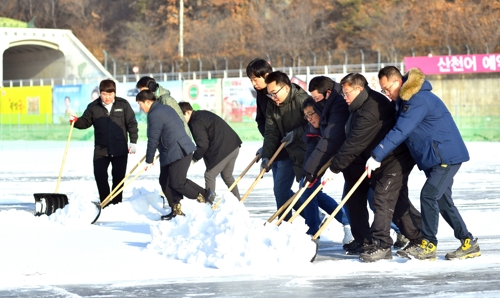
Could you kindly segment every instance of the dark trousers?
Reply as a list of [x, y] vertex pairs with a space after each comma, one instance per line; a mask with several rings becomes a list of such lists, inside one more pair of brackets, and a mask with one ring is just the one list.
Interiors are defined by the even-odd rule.
[[409, 200], [408, 191], [408, 180], [411, 169], [409, 171], [403, 174], [403, 179], [401, 188], [398, 200], [396, 204], [393, 217], [393, 221], [400, 230], [401, 233], [407, 238], [416, 242], [416, 243], [420, 243], [422, 239], [422, 232], [421, 234], [422, 222], [421, 213], [417, 210]]
[[[367, 205], [370, 186], [368, 179], [364, 179], [344, 205], [350, 222], [351, 230], [355, 242], [360, 243], [370, 243], [371, 239], [369, 219], [369, 215]], [[357, 179], [351, 179], [345, 178], [344, 191], [344, 198], [357, 181]]]
[[436, 236], [438, 229], [439, 215], [441, 214], [447, 223], [453, 228], [455, 237], [458, 239], [474, 238], [468, 230], [461, 216], [452, 199], [452, 191], [453, 179], [462, 164], [455, 165], [438, 165], [424, 171], [427, 179], [422, 189], [420, 197], [421, 202], [422, 224], [422, 233], [424, 238], [436, 245], [438, 242]]
[[[108, 181], [108, 168], [111, 163], [112, 169], [111, 173], [112, 175], [113, 189], [122, 181], [125, 176], [126, 172], [127, 163], [128, 155], [124, 155], [116, 157], [104, 156], [94, 156], [94, 162], [93, 160], [94, 170], [94, 174], [99, 194], [100, 200], [102, 203], [110, 193], [110, 189]], [[117, 204], [122, 202], [122, 190], [116, 196], [109, 204]]]
[[183, 158], [165, 166], [162, 166], [160, 170], [159, 182], [162, 189], [167, 198], [170, 207], [173, 207], [173, 205], [179, 203], [184, 196], [190, 199], [196, 199], [199, 193], [205, 197], [208, 195], [208, 191], [192, 181], [186, 178], [187, 174], [192, 158], [192, 153]]

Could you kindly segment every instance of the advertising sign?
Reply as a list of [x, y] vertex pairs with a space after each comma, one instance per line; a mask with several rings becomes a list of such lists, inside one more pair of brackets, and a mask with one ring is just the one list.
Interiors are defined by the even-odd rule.
[[473, 54], [471, 55], [459, 55], [437, 56], [404, 57], [404, 60], [406, 69], [414, 68], [415, 67], [420, 69], [423, 73], [428, 75], [433, 74], [454, 74], [473, 73], [496, 72], [500, 72], [500, 54]]
[[256, 114], [256, 92], [248, 78], [227, 78], [223, 79], [222, 88], [222, 118], [229, 122], [250, 122], [254, 121]]
[[0, 104], [1, 124], [44, 124], [52, 122], [52, 86], [38, 86], [36, 87], [13, 87], [0, 89]]
[[189, 80], [183, 81], [183, 92], [182, 101], [190, 102], [194, 110], [206, 110], [211, 111], [221, 116], [222, 112], [221, 89], [221, 79], [204, 79], [202, 80]]

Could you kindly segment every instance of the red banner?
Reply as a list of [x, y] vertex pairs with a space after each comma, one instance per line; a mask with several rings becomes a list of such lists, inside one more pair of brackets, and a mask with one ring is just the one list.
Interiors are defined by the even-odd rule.
[[475, 54], [471, 55], [459, 55], [437, 56], [430, 56], [408, 57], [404, 57], [405, 67], [407, 70], [415, 67], [420, 69], [425, 74], [455, 74], [472, 73], [495, 72], [500, 72], [500, 54]]

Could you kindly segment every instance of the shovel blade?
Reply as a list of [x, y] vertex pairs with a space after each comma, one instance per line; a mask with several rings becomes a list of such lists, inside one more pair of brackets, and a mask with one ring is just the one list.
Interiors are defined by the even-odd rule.
[[91, 202], [94, 203], [98, 211], [97, 210], [97, 214], [95, 218], [91, 223], [92, 224], [94, 224], [98, 219], [101, 213], [102, 209], [101, 205], [99, 204], [101, 203], [95, 202]]
[[68, 198], [65, 194], [53, 193], [34, 193], [35, 203], [35, 211], [34, 215], [37, 216], [44, 214], [49, 216], [50, 215], [60, 208], [64, 208], [68, 203]]

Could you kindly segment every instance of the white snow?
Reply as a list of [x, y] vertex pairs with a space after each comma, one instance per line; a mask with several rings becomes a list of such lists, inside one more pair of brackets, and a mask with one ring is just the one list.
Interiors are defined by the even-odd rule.
[[[99, 200], [92, 172], [92, 142], [75, 143], [71, 145], [59, 191], [68, 195], [69, 204], [50, 216], [43, 215], [38, 217], [22, 209], [29, 203], [34, 203], [33, 193], [53, 192], [64, 145], [60, 142], [4, 142], [0, 156], [0, 187], [2, 194], [1, 204], [20, 205], [10, 210], [0, 209], [0, 289], [26, 287], [38, 285], [89, 284], [152, 284], [167, 280], [182, 281], [232, 280], [259, 278], [266, 276], [293, 276], [290, 282], [309, 286], [308, 278], [322, 278], [366, 274], [406, 274], [436, 270], [443, 273], [500, 265], [500, 252], [485, 254], [478, 258], [453, 262], [444, 260], [444, 254], [457, 248], [460, 243], [454, 238], [452, 230], [441, 217], [438, 236], [438, 260], [434, 262], [407, 261], [394, 256], [393, 260], [366, 264], [356, 258], [336, 259], [321, 256], [330, 252], [341, 251], [343, 232], [342, 226], [334, 220], [321, 236], [318, 259], [311, 264], [310, 259], [315, 253], [315, 245], [306, 233], [307, 227], [300, 216], [292, 223], [283, 222], [278, 228], [274, 223], [264, 224], [275, 210], [271, 174], [265, 175], [244, 204], [240, 203], [227, 189], [221, 180], [217, 180], [217, 192], [224, 201], [215, 211], [208, 205], [184, 198], [182, 205], [185, 216], [179, 216], [170, 221], [161, 221], [160, 217], [170, 211], [161, 198], [158, 183], [159, 170], [157, 164], [124, 191], [123, 202], [103, 209], [96, 224], [90, 225], [98, 212], [94, 202]], [[495, 157], [500, 148], [500, 143], [467, 143], [472, 159], [463, 165], [455, 178], [455, 201], [469, 229], [479, 240], [480, 245], [498, 245], [500, 232], [499, 159]], [[243, 143], [234, 174], [236, 178], [253, 158], [260, 143]], [[419, 209], [418, 195], [425, 178], [416, 168], [410, 176], [410, 198]], [[245, 193], [260, 170], [256, 164], [238, 184], [241, 195]], [[344, 181], [340, 177], [325, 186], [324, 191], [338, 199]], [[203, 163], [197, 163], [190, 169], [188, 177], [203, 186]], [[129, 165], [134, 165], [141, 157], [139, 153], [129, 157]], [[139, 144], [138, 152], [146, 152]]]

